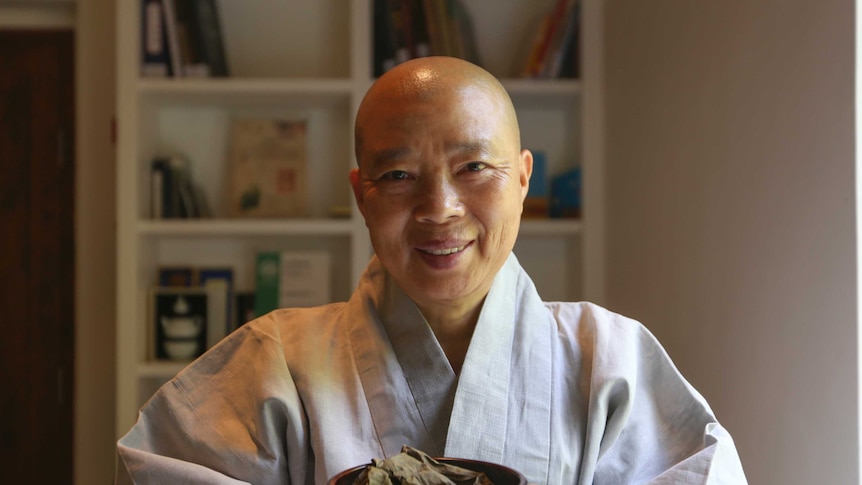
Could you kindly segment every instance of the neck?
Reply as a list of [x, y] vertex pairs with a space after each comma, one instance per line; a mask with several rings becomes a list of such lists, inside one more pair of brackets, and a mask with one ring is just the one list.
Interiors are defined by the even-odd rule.
[[420, 306], [420, 310], [429, 324], [455, 373], [459, 374], [465, 358], [482, 306], [482, 301], [467, 310], [459, 310], [448, 308], [429, 308]]

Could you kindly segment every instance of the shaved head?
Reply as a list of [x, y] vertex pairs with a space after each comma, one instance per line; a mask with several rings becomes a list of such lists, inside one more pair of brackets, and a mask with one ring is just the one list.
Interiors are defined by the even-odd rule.
[[431, 326], [475, 320], [494, 277], [511, 252], [515, 242], [532, 169], [532, 154], [520, 146], [520, 136], [513, 103], [500, 83], [486, 71], [466, 61], [448, 57], [424, 57], [402, 63], [384, 74], [369, 90], [358, 109], [355, 126], [357, 167], [349, 173], [356, 203], [365, 220], [375, 253], [389, 274], [421, 310]]
[[[361, 165], [365, 134], [365, 127], [369, 119], [380, 115], [381, 111], [406, 104], [432, 104], [442, 97], [455, 95], [468, 105], [479, 97], [491, 102], [497, 106], [497, 114], [505, 124], [513, 140], [517, 141], [520, 149], [520, 135], [516, 114], [509, 95], [497, 79], [487, 71], [467, 61], [451, 57], [432, 56], [413, 59], [398, 65], [381, 76], [370, 88], [363, 99], [357, 113], [355, 125], [355, 150], [357, 162]], [[416, 121], [406, 117], [397, 121], [408, 124]]]

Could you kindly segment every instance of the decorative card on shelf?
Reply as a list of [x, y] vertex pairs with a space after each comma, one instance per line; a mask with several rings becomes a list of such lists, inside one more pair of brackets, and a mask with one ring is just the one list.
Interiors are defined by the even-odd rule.
[[324, 251], [272, 251], [258, 253], [256, 263], [254, 310], [257, 317], [279, 308], [320, 306], [331, 302], [330, 289], [330, 255]]
[[230, 167], [228, 171], [229, 207], [228, 214], [234, 217], [268, 218], [275, 217], [301, 217], [306, 215], [307, 205], [306, 121], [302, 120], [239, 118], [232, 122], [229, 158]]
[[207, 349], [208, 305], [207, 291], [201, 287], [179, 288], [154, 287], [151, 292], [150, 316], [148, 328], [149, 348], [149, 356], [151, 360], [166, 360], [189, 361], [201, 355]]

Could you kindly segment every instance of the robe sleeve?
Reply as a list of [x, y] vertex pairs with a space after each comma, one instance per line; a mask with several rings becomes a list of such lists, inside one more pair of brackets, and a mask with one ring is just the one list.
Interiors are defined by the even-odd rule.
[[719, 423], [705, 400], [682, 376], [654, 336], [640, 323], [600, 309], [583, 344], [591, 354], [589, 412], [580, 483], [606, 484], [643, 483], [655, 485], [674, 484], [747, 484], [737, 451], [730, 435]]
[[306, 435], [307, 424], [291, 373], [285, 362], [283, 346], [273, 316], [267, 316], [244, 326], [198, 359], [160, 389], [141, 410], [136, 424], [118, 443], [117, 483], [154, 484], [233, 484], [244, 483], [267, 484], [307, 483], [309, 456]]

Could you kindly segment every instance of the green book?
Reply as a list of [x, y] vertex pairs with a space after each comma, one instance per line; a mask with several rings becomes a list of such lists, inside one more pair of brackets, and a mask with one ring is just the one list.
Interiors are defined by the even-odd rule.
[[261, 316], [278, 308], [301, 307], [309, 307], [323, 305], [331, 302], [330, 287], [330, 255], [324, 251], [269, 251], [257, 253], [255, 273], [255, 316]]

